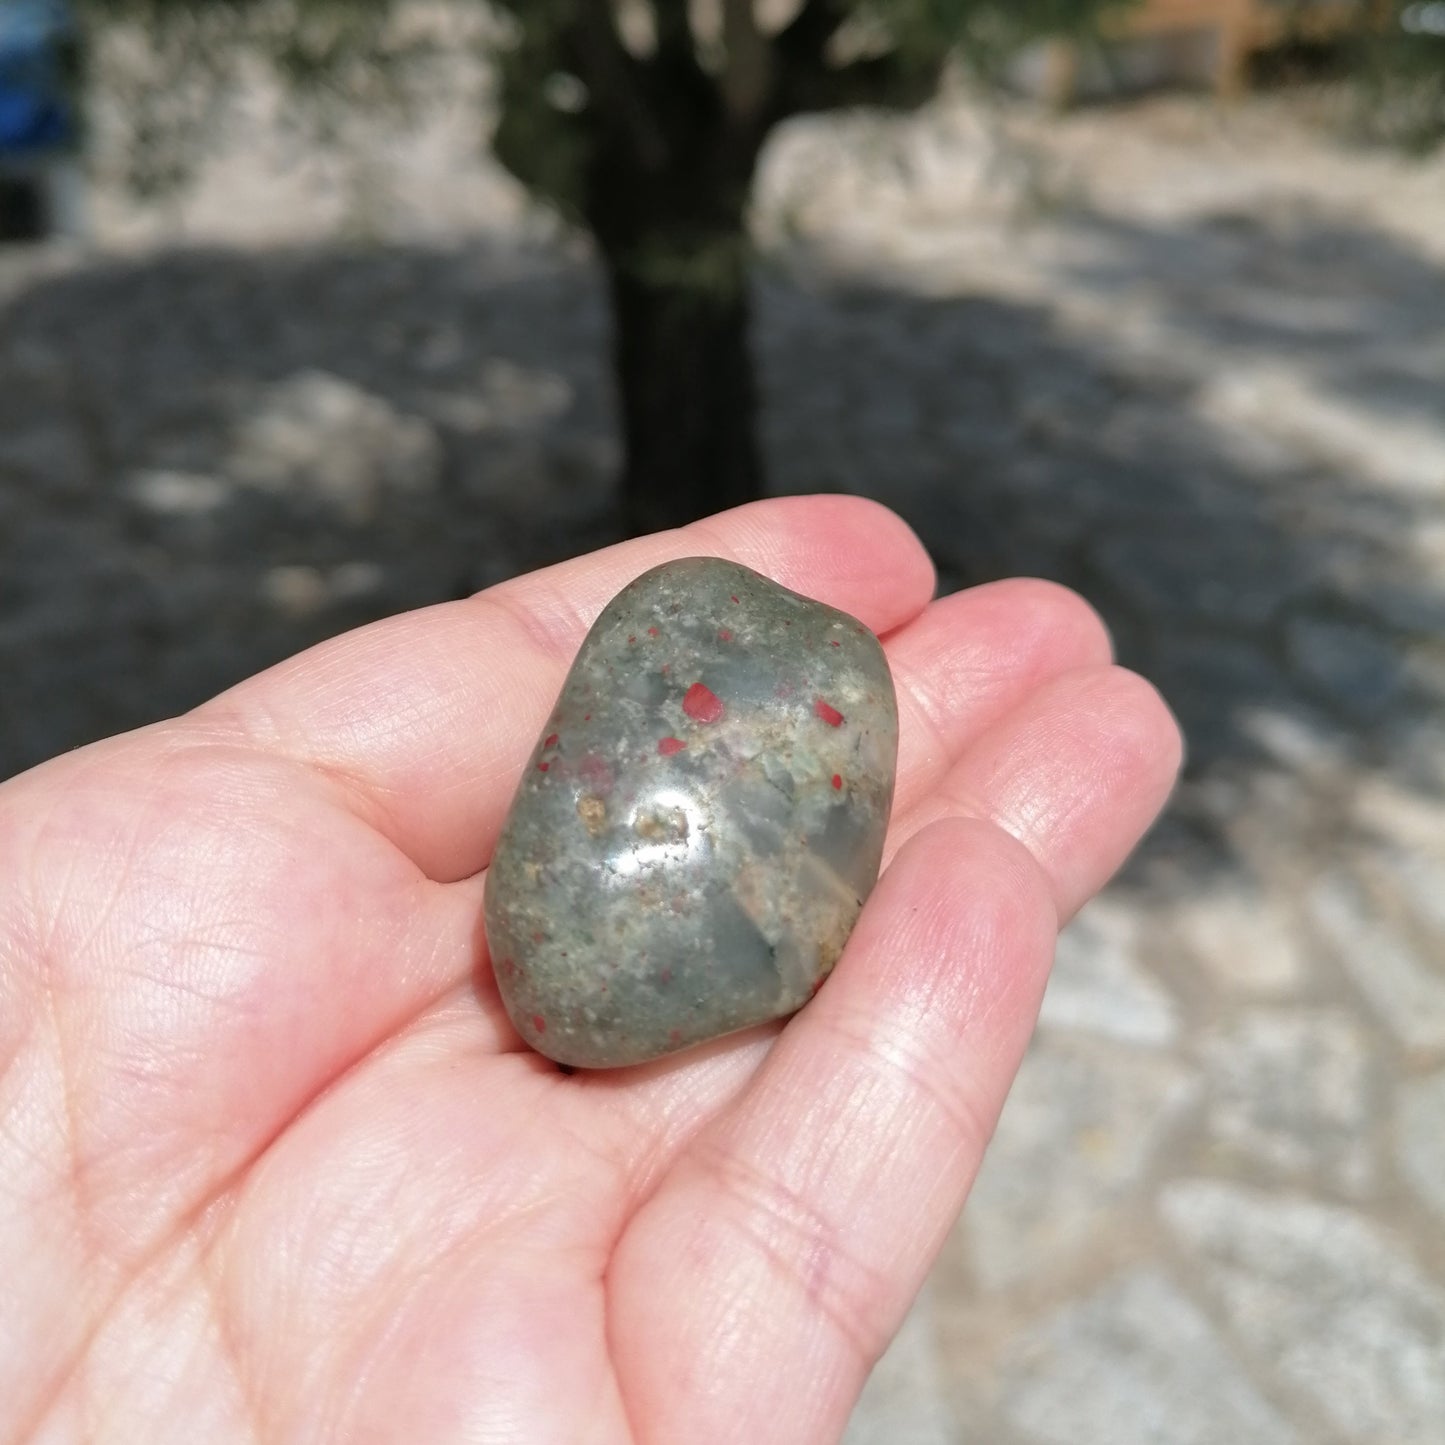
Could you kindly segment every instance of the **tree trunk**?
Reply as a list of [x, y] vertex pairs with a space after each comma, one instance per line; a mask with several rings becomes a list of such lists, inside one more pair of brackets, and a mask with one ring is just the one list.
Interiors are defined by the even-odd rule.
[[625, 451], [621, 496], [626, 526], [635, 534], [676, 526], [760, 496], [761, 469], [756, 436], [756, 392], [748, 341], [750, 301], [745, 238], [740, 225], [736, 232], [684, 240], [664, 234], [652, 245], [607, 258], [613, 311], [614, 355]]

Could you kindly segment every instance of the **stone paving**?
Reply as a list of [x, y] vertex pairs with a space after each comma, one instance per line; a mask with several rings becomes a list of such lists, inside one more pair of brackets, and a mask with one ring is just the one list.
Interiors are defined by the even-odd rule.
[[[865, 491], [898, 506], [931, 544], [948, 585], [1019, 571], [1079, 586], [1110, 620], [1123, 658], [1161, 683], [1190, 737], [1190, 770], [1173, 809], [1120, 879], [1065, 935], [1038, 1034], [963, 1222], [856, 1414], [849, 1445], [1439, 1445], [1445, 1434], [1445, 506], [1445, 169], [1348, 148], [1321, 129], [1309, 98], [1254, 100], [1226, 114], [1188, 97], [1082, 113], [1049, 130], [1024, 113], [994, 122], [961, 100], [901, 125], [855, 120], [797, 127], [775, 148], [761, 192], [759, 314], [769, 462], [780, 489]], [[336, 240], [346, 187], [312, 186], [236, 162], [182, 207], [191, 244], [159, 247], [160, 223], [103, 188], [95, 206], [104, 248], [0, 255], [0, 776], [98, 734], [177, 709], [321, 635], [606, 541], [611, 439], [599, 281], [581, 248], [553, 234], [455, 133], [430, 134], [397, 161], [368, 243]]]

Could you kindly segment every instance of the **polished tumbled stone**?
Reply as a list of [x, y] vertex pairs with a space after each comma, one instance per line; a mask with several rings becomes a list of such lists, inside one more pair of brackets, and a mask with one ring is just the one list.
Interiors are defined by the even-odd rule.
[[602, 612], [583, 644], [524, 774], [500, 838], [486, 884], [486, 931], [496, 979], [509, 1016], [527, 1043], [558, 1062], [590, 1068], [633, 1064], [793, 1012], [808, 1000], [833, 968], [879, 869], [894, 785], [898, 710], [887, 662], [876, 638], [855, 618], [790, 591], [742, 566], [712, 558], [688, 558], [656, 568], [629, 584]]

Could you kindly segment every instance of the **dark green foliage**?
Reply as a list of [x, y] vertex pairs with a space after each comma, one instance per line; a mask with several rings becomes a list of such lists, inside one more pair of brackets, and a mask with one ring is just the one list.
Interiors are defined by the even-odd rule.
[[1373, 138], [1420, 152], [1432, 149], [1445, 139], [1445, 4], [1437, 0], [1394, 0], [1388, 21], [1362, 41], [1359, 68], [1364, 81], [1361, 97], [1363, 130]]

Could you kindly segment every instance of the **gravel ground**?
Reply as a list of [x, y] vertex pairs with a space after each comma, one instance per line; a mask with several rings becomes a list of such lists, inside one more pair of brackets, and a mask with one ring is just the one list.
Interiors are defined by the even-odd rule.
[[[771, 152], [759, 204], [759, 337], [768, 461], [779, 490], [854, 490], [891, 502], [928, 540], [948, 585], [1026, 571], [1078, 586], [1114, 627], [1122, 657], [1162, 685], [1190, 737], [1190, 771], [1173, 809], [1118, 883], [1067, 932], [1039, 1032], [964, 1221], [857, 1413], [850, 1445], [1146, 1445], [1438, 1445], [1445, 1431], [1445, 718], [1445, 168], [1349, 148], [1320, 124], [1318, 95], [1252, 100], [1223, 113], [1198, 98], [1169, 98], [1080, 113], [1051, 128], [1022, 113], [993, 121], [962, 100], [900, 125], [853, 118], [793, 128]], [[95, 736], [173, 712], [306, 643], [379, 614], [436, 600], [606, 540], [613, 440], [600, 280], [585, 251], [531, 211], [455, 120], [400, 139], [357, 130], [365, 167], [336, 152], [292, 167], [274, 135], [220, 159], [181, 207], [148, 214], [102, 181], [94, 200], [95, 246], [0, 253], [0, 777]]]

